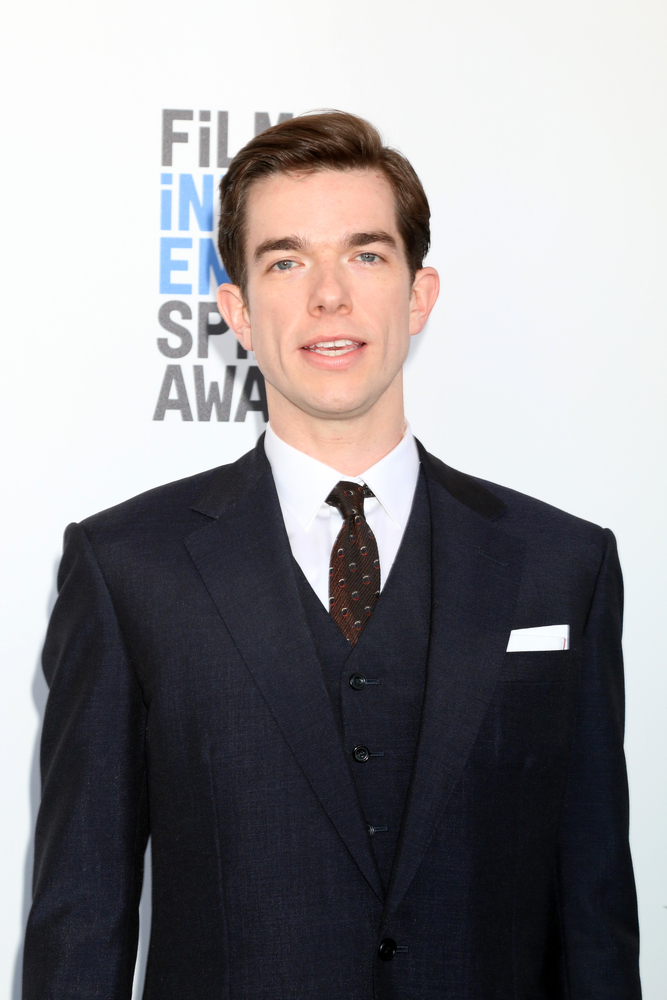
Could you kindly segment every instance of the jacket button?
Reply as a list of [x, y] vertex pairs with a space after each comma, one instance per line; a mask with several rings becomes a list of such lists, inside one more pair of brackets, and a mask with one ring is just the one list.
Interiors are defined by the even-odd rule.
[[359, 673], [355, 673], [351, 675], [349, 680], [349, 684], [352, 689], [356, 691], [359, 691], [363, 689], [366, 683], [366, 679], [365, 676]]
[[397, 946], [395, 941], [389, 938], [385, 938], [381, 942], [378, 949], [378, 955], [380, 959], [385, 962], [388, 962], [392, 960], [396, 952]]
[[370, 756], [370, 753], [367, 747], [363, 746], [356, 746], [353, 751], [353, 756], [356, 761], [362, 763], [367, 762]]

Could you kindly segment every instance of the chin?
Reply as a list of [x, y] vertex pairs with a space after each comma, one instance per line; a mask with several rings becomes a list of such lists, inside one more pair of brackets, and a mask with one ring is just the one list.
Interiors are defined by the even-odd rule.
[[372, 407], [374, 400], [366, 397], [361, 398], [357, 397], [328, 399], [320, 397], [312, 400], [309, 408], [314, 415], [329, 419], [347, 419], [361, 415]]

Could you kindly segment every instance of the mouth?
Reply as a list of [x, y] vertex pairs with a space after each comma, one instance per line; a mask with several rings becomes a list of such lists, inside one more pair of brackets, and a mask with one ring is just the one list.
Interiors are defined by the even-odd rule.
[[304, 349], [310, 352], [319, 354], [328, 357], [339, 357], [359, 349], [364, 344], [347, 339], [337, 339], [339, 340], [322, 341], [305, 347]]

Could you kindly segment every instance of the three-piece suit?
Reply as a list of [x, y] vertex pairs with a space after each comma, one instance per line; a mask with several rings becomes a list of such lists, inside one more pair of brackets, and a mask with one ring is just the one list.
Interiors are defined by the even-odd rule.
[[[623, 751], [622, 584], [613, 534], [527, 497], [454, 471], [420, 448], [421, 470], [406, 534], [373, 614], [354, 648], [336, 628], [292, 556], [262, 438], [254, 450], [230, 465], [152, 491], [69, 528], [43, 660], [50, 691], [42, 743], [43, 797], [36, 834], [34, 901], [26, 937], [25, 1000], [119, 999], [131, 997], [144, 853], [149, 834], [152, 846], [152, 925], [144, 998], [158, 1000], [639, 1000], [636, 903], [628, 840], [628, 799]], [[507, 653], [511, 630], [567, 622], [569, 649]]]

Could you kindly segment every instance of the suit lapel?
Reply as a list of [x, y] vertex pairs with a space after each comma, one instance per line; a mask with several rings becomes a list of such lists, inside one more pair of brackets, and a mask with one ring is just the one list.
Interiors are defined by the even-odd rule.
[[384, 911], [385, 924], [401, 902], [422, 861], [450, 795], [460, 777], [492, 697], [508, 641], [512, 617], [517, 598], [523, 560], [523, 544], [494, 522], [506, 509], [501, 500], [468, 477], [447, 468], [420, 449], [428, 484], [432, 523], [432, 601], [431, 628], [424, 705], [412, 779]]
[[311, 787], [368, 883], [382, 902], [384, 893], [320, 666], [302, 608], [292, 567], [291, 552], [270, 468], [261, 439], [255, 451], [222, 470], [219, 477], [193, 507], [215, 520], [186, 538], [187, 549], [238, 650]]

